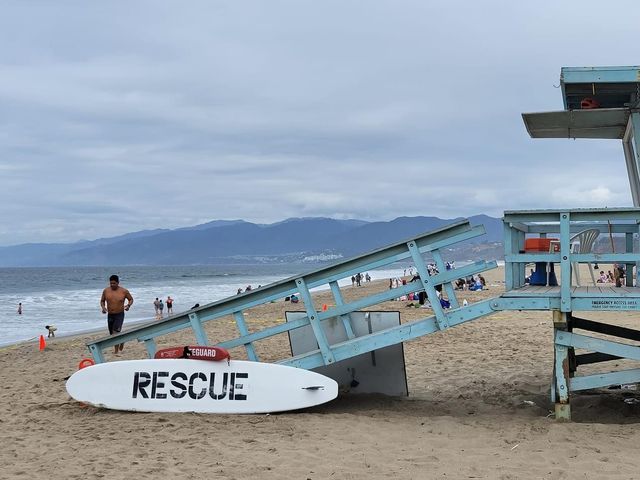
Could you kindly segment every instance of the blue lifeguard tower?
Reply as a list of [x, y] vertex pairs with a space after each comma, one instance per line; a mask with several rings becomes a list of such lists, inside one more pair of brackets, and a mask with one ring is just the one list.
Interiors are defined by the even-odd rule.
[[[500, 301], [512, 301], [525, 309], [528, 302], [543, 301], [545, 309], [552, 310], [554, 319], [555, 365], [551, 393], [556, 406], [556, 419], [570, 419], [569, 392], [621, 384], [640, 382], [640, 368], [583, 376], [576, 376], [577, 368], [581, 365], [622, 359], [640, 360], [640, 347], [618, 342], [612, 339], [640, 340], [640, 331], [576, 317], [575, 311], [640, 311], [640, 290], [636, 285], [639, 256], [634, 250], [639, 230], [640, 212], [638, 208], [515, 212], [505, 212], [505, 249], [507, 290]], [[562, 67], [560, 82], [564, 107], [561, 111], [522, 114], [524, 122], [531, 138], [612, 139], [620, 139], [622, 143], [634, 207], [640, 207], [640, 66], [619, 67]], [[521, 254], [520, 245], [528, 234], [544, 236], [559, 233], [560, 253], [548, 253], [548, 261], [560, 263], [562, 281], [560, 286], [547, 287], [522, 285], [520, 276], [524, 261], [540, 261], [539, 257]], [[616, 285], [571, 286], [572, 269], [586, 262], [591, 269], [591, 262], [612, 264], [626, 275], [621, 280], [617, 274]], [[608, 235], [611, 243], [611, 253], [586, 252], [574, 249], [570, 241], [588, 231]], [[615, 253], [614, 234], [625, 236], [625, 253]], [[575, 329], [607, 335], [607, 339], [574, 333]]]
[[[96, 362], [105, 362], [103, 349], [128, 341], [144, 342], [149, 356], [153, 357], [157, 348], [156, 338], [184, 329], [191, 329], [198, 344], [209, 345], [205, 324], [230, 317], [236, 326], [237, 336], [216, 344], [225, 348], [243, 347], [249, 360], [259, 360], [259, 352], [255, 345], [274, 336], [307, 326], [319, 348], [278, 360], [282, 364], [310, 369], [326, 366], [386, 347], [450, 328], [504, 310], [532, 310], [551, 311], [554, 324], [554, 365], [551, 392], [557, 419], [570, 419], [570, 392], [630, 383], [640, 383], [640, 368], [580, 376], [576, 375], [578, 366], [626, 358], [640, 362], [640, 347], [617, 340], [640, 341], [640, 331], [575, 316], [575, 312], [640, 311], [640, 289], [636, 284], [640, 254], [633, 252], [640, 229], [640, 72], [640, 67], [605, 67], [601, 68], [562, 68], [561, 79], [564, 111], [523, 114], [526, 129], [533, 138], [622, 139], [633, 199], [634, 207], [580, 209], [507, 211], [504, 215], [505, 290], [501, 296], [468, 304], [460, 304], [453, 284], [458, 278], [479, 273], [497, 266], [496, 262], [481, 261], [453, 270], [446, 270], [445, 257], [450, 246], [484, 234], [483, 226], [472, 226], [465, 220], [394, 243], [383, 248], [260, 288], [194, 309], [112, 336], [92, 341], [87, 344]], [[358, 333], [353, 327], [353, 313], [416, 291], [425, 296], [431, 305], [424, 318], [373, 332]], [[414, 263], [420, 277], [419, 281], [349, 301], [345, 300], [338, 282], [359, 272], [372, 270], [408, 259]], [[296, 293], [300, 294], [303, 311], [292, 321], [249, 328], [245, 318], [246, 309], [279, 300]], [[577, 274], [580, 264], [597, 263], [624, 265], [625, 277], [618, 285], [572, 285], [572, 274]], [[584, 232], [606, 236], [624, 236], [624, 251], [597, 252], [584, 250], [575, 239], [586, 238]], [[559, 264], [559, 278], [550, 283], [548, 276], [531, 284], [525, 283], [527, 264], [538, 264], [541, 272], [554, 264]], [[325, 285], [332, 293], [335, 305], [315, 305], [310, 290]], [[337, 342], [329, 341], [324, 328], [327, 322], [335, 323], [342, 331], [344, 339]], [[440, 273], [430, 275], [424, 259], [427, 254], [436, 264]], [[441, 295], [448, 299], [450, 309], [440, 303]], [[527, 248], [528, 243], [545, 246], [533, 250]]]

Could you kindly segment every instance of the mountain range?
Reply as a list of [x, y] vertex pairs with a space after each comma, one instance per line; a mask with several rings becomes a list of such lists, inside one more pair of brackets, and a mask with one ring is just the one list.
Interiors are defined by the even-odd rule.
[[[441, 227], [459, 220], [420, 216], [416, 217], [400, 217], [390, 221], [368, 222], [361, 220], [339, 220], [328, 218], [293, 218], [271, 224], [257, 224], [239, 220], [218, 220], [195, 226], [172, 230], [162, 229], [138, 231], [115, 237], [61, 244], [28, 244], [0, 247], [0, 267], [110, 265], [179, 265], [245, 263], [272, 263], [334, 260], [359, 254]], [[495, 252], [502, 256], [502, 220], [484, 215], [468, 217], [472, 225], [484, 224], [487, 234], [472, 241], [461, 243], [449, 252], [451, 261], [488, 257], [496, 259]]]

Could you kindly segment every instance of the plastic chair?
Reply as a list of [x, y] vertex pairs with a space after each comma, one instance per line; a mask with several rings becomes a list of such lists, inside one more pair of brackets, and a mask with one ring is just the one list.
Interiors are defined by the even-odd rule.
[[[583, 254], [592, 253], [593, 246], [600, 233], [599, 229], [587, 229], [582, 231], [570, 238], [570, 253]], [[581, 286], [579, 270], [579, 262], [572, 262], [571, 272], [575, 277], [577, 286]], [[596, 286], [596, 282], [591, 264], [589, 262], [589, 270], [592, 280], [594, 286]]]

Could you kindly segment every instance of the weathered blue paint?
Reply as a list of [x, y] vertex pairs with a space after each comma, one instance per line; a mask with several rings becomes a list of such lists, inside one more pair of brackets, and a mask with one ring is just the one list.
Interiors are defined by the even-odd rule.
[[517, 244], [515, 247], [513, 241], [514, 237], [513, 233], [513, 229], [517, 229], [519, 225], [515, 227], [505, 220], [503, 224], [503, 246], [505, 253], [505, 287], [508, 292], [519, 286], [516, 280], [517, 276], [514, 270], [514, 262], [511, 260], [506, 260], [509, 256], [518, 253]]
[[306, 313], [323, 357], [324, 363], [326, 365], [331, 364], [335, 362], [335, 358], [328, 341], [325, 333], [320, 324], [319, 314], [315, 309], [312, 297], [302, 276], [295, 281], [298, 286], [298, 290], [303, 301], [304, 301]]
[[189, 319], [190, 323], [195, 335], [196, 340], [199, 345], [208, 345], [207, 336], [202, 327], [202, 323], [197, 313], [193, 312], [188, 314]]
[[556, 387], [555, 389], [558, 403], [567, 403], [569, 398], [569, 378], [568, 355], [568, 349], [564, 346], [555, 344], [555, 362], [554, 360], [555, 370]]
[[[89, 350], [93, 357], [95, 362], [98, 363], [103, 363], [105, 360], [104, 355], [102, 349], [99, 345], [93, 344], [88, 344], [88, 346]], [[111, 344], [113, 345], [105, 345], [108, 346], [112, 346], [116, 344]]]
[[561, 67], [561, 80], [564, 84], [585, 83], [633, 83], [640, 82], [640, 66], [617, 66], [599, 67]]
[[435, 314], [437, 324], [441, 330], [448, 328], [449, 326], [438, 296], [434, 283], [429, 275], [428, 270], [414, 241], [407, 243], [408, 248], [411, 253], [414, 264], [420, 276], [420, 281], [422, 285], [422, 290], [424, 290]]
[[[360, 337], [332, 346], [336, 361], [344, 360], [353, 356], [354, 350], [358, 354], [366, 353], [374, 350], [436, 332], [440, 330], [434, 315], [424, 319], [373, 333], [364, 337]], [[489, 300], [472, 304], [449, 314], [449, 325], [453, 326], [480, 318], [492, 312]], [[322, 352], [314, 351], [295, 357], [282, 360], [276, 363], [302, 368], [309, 369], [323, 365]]]
[[[625, 233], [625, 250], [629, 255], [633, 256], [633, 234], [629, 233]], [[637, 263], [634, 262], [639, 261], [637, 257], [633, 262], [629, 262], [624, 265], [626, 265], [625, 269], [627, 273], [632, 272]], [[626, 287], [633, 287], [634, 274], [628, 274], [626, 277]]]
[[571, 215], [568, 211], [560, 213], [560, 250], [561, 262], [560, 260], [562, 278], [563, 280], [560, 285], [561, 289], [561, 312], [571, 312], [571, 268], [570, 239], [570, 227]]
[[555, 335], [555, 344], [563, 346], [577, 348], [604, 353], [634, 360], [640, 360], [640, 347], [622, 343], [570, 332], [557, 331]]
[[572, 378], [570, 388], [571, 391], [579, 391], [589, 389], [599, 388], [616, 385], [640, 383], [640, 369], [630, 369], [626, 370], [576, 377]]
[[[343, 324], [347, 338], [351, 339], [355, 337], [355, 335], [353, 331], [351, 315], [350, 314], [346, 314], [339, 317]], [[336, 281], [329, 282], [329, 283], [336, 305], [340, 306], [344, 305], [344, 301], [338, 284]]]
[[[448, 282], [443, 285], [443, 286], [449, 300], [452, 308], [458, 308], [459, 304], [456, 296], [454, 287], [452, 283]], [[446, 263], [443, 259], [441, 253], [437, 250], [432, 252], [432, 256], [435, 262], [436, 266], [439, 272], [446, 271]]]
[[[597, 311], [604, 310], [640, 310], [640, 288], [633, 286], [633, 270], [630, 266], [625, 288], [611, 288], [611, 284], [599, 284], [595, 286], [574, 287], [567, 279], [571, 279], [572, 263], [616, 263], [634, 266], [640, 261], [640, 254], [633, 252], [633, 239], [632, 232], [637, 231], [640, 220], [640, 208], [615, 208], [607, 209], [505, 211], [504, 221], [505, 247], [505, 279], [506, 291], [501, 297], [509, 301], [497, 303], [501, 309], [539, 309], [540, 303], [528, 304], [521, 299], [530, 298], [549, 297], [550, 308], [555, 308], [556, 300], [560, 299], [559, 308], [564, 312], [587, 310]], [[618, 234], [623, 233], [627, 238], [625, 252], [611, 253], [571, 253], [570, 239], [575, 233], [599, 224], [598, 230]], [[548, 287], [524, 285], [524, 275], [521, 268], [528, 263], [541, 263], [558, 263], [560, 267], [560, 284], [556, 287]], [[525, 250], [515, 243], [515, 236], [527, 231], [534, 232], [529, 234], [542, 236], [548, 233], [559, 239], [560, 252], [521, 253]]]
[[144, 340], [144, 344], [149, 358], [154, 358], [157, 349], [155, 340], [152, 338], [150, 339]]
[[634, 296], [624, 296], [620, 295], [607, 297], [603, 296], [595, 300], [593, 296], [585, 298], [576, 297], [573, 302], [576, 311], [640, 311], [640, 299], [636, 287], [635, 289]]
[[[536, 224], [526, 225], [527, 230], [526, 233], [531, 234], [538, 234], [543, 235], [552, 234], [558, 234], [560, 230], [559, 224], [546, 224], [542, 225]], [[598, 223], [582, 222], [578, 224], [571, 225], [571, 234], [575, 234], [587, 229], [597, 229], [602, 234], [608, 235], [608, 225], [605, 223]], [[637, 228], [636, 224], [618, 224], [617, 229], [619, 233], [637, 233], [638, 228]]]
[[[640, 311], [640, 287], [633, 287], [640, 261], [640, 255], [633, 253], [633, 235], [638, 233], [640, 214], [639, 208], [602, 208], [598, 209], [508, 211], [504, 214], [506, 277], [506, 292], [492, 305], [496, 310], [520, 308], [527, 309], [554, 308], [554, 345], [555, 355], [552, 400], [556, 402], [556, 418], [570, 419], [569, 390], [574, 391], [640, 380], [640, 369], [569, 378], [569, 350], [579, 348], [635, 360], [640, 359], [640, 348], [626, 344], [572, 333], [570, 317], [573, 311]], [[637, 110], [640, 106], [640, 66], [611, 67], [562, 67], [560, 82], [565, 111], [522, 114], [525, 125], [532, 138], [621, 138], [634, 206], [640, 208], [640, 114]], [[623, 287], [612, 287], [606, 284], [583, 287], [572, 287], [572, 262], [587, 263], [626, 264], [626, 279]], [[569, 245], [571, 236], [588, 229], [596, 229], [602, 234], [617, 233], [625, 235], [625, 252], [572, 254]], [[561, 281], [558, 287], [521, 286], [513, 276], [513, 272], [528, 262], [559, 263]], [[543, 236], [552, 235], [560, 238], [560, 250], [558, 254], [524, 253], [513, 244], [516, 232]], [[585, 102], [590, 103], [589, 108], [582, 109]], [[592, 87], [585, 91], [584, 85]]]
[[543, 310], [547, 311], [560, 308], [560, 300], [558, 294], [558, 298], [551, 298], [547, 296], [541, 296], [538, 298], [531, 296], [513, 297], [503, 296], [493, 299], [491, 304], [495, 311], [510, 310]]
[[[607, 263], [618, 263], [635, 262], [639, 256], [635, 253], [595, 253], [583, 254], [575, 253], [571, 255], [574, 261], [584, 263], [590, 262]], [[560, 263], [561, 258], [559, 253], [542, 253], [538, 254], [528, 253], [522, 254], [505, 254], [505, 262], [514, 263], [520, 263], [549, 262]]]
[[[234, 312], [234, 316], [238, 330], [241, 336], [245, 336], [246, 337], [249, 333], [244, 317], [244, 312], [238, 311]], [[244, 344], [248, 359], [252, 361], [259, 361], [253, 344], [250, 342]]]

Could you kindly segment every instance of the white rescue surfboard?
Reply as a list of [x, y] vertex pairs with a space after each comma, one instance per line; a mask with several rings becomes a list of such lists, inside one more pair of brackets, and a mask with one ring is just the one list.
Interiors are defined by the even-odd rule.
[[245, 361], [216, 362], [187, 359], [145, 359], [141, 360], [120, 361], [97, 364], [80, 370], [73, 374], [66, 383], [67, 393], [76, 400], [99, 407], [120, 410], [148, 412], [187, 412], [241, 414], [278, 412], [305, 408], [324, 403], [336, 398], [338, 391], [338, 383], [326, 376], [307, 370], [274, 364]]

